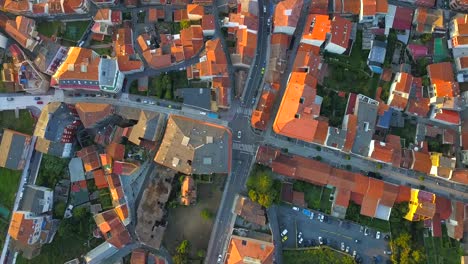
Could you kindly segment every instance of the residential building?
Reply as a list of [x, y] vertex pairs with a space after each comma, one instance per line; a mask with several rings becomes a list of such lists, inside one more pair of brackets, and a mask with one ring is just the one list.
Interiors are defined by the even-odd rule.
[[8, 129], [4, 129], [1, 136], [0, 151], [1, 155], [0, 156], [0, 167], [1, 167], [13, 170], [22, 170], [25, 165], [31, 142], [31, 136], [12, 130]]
[[101, 263], [118, 252], [118, 248], [106, 241], [101, 244], [85, 254], [83, 258], [86, 264], [97, 264]]
[[275, 133], [292, 138], [299, 139], [308, 142], [313, 142], [323, 144], [326, 140], [328, 129], [328, 122], [316, 118], [320, 115], [321, 98], [316, 95], [316, 88], [317, 80], [306, 72], [291, 72], [288, 84], [279, 108], [273, 125], [273, 129]]
[[456, 162], [456, 158], [454, 157], [449, 157], [442, 154], [443, 153], [432, 152], [431, 154], [430, 152], [432, 166], [431, 168], [430, 175], [441, 177], [447, 179], [451, 179], [453, 171], [455, 168]]
[[459, 84], [455, 81], [453, 71], [452, 64], [449, 62], [442, 62], [428, 65], [427, 68], [428, 74], [431, 84], [428, 90], [431, 104], [435, 105], [439, 109], [452, 109], [457, 107], [457, 106], [449, 102], [453, 102], [454, 98], [459, 96]]
[[30, 212], [33, 214], [38, 215], [45, 214], [52, 211], [53, 203], [53, 190], [49, 188], [35, 185], [25, 185], [22, 198], [19, 205], [20, 210]]
[[276, 6], [273, 16], [273, 24], [274, 26], [273, 33], [283, 33], [289, 35], [293, 35], [295, 31], [301, 12], [303, 4], [303, 0], [287, 0], [279, 2]]
[[433, 108], [429, 118], [433, 121], [448, 125], [460, 125], [461, 123], [460, 113], [456, 111], [444, 109]]
[[267, 222], [265, 211], [260, 204], [254, 202], [247, 197], [238, 195], [236, 195], [235, 206], [234, 204], [233, 210], [235, 214], [241, 217], [248, 222], [256, 224], [260, 226], [266, 226]]
[[331, 22], [328, 15], [322, 15], [311, 14], [307, 18], [301, 40], [301, 43], [303, 43], [319, 47], [323, 45], [331, 31]]
[[431, 9], [422, 7], [418, 7], [415, 11], [413, 19], [413, 24], [417, 33], [422, 34], [432, 34], [433, 32], [440, 33], [445, 33], [446, 31], [444, 23], [443, 14], [443, 9]]
[[411, 30], [413, 18], [414, 10], [408, 7], [398, 6], [392, 5], [388, 5], [388, 11], [385, 18], [385, 35], [389, 35], [391, 29], [407, 33]]
[[88, 12], [89, 8], [89, 0], [59, 0], [37, 1], [29, 2], [31, 1], [23, 0], [16, 1], [14, 0], [6, 0], [3, 4], [3, 8], [6, 12], [15, 14], [16, 15], [25, 15], [34, 17], [45, 16], [52, 16], [60, 14], [75, 14], [73, 13], [82, 14]]
[[36, 30], [36, 24], [34, 19], [28, 18], [24, 16], [18, 16], [13, 20], [9, 20], [6, 22], [5, 31], [17, 42], [24, 48], [32, 52], [36, 47], [39, 43], [39, 38], [38, 33]]
[[138, 122], [134, 125], [132, 130], [128, 138], [129, 141], [136, 145], [146, 145], [141, 143], [143, 141], [150, 142], [154, 144], [160, 140], [163, 134], [164, 129], [165, 125], [166, 119], [165, 115], [157, 112], [141, 111], [139, 115]]
[[195, 174], [229, 173], [231, 169], [232, 136], [230, 131], [224, 127], [180, 116], [171, 115], [167, 124], [164, 137], [160, 147], [154, 159], [155, 162], [177, 171], [188, 175]]
[[449, 7], [454, 10], [459, 11], [468, 11], [468, 2], [467, 2], [464, 0], [450, 0], [449, 3]]
[[28, 93], [33, 94], [42, 94], [46, 93], [49, 89], [49, 78], [45, 75], [37, 70], [32, 62], [28, 60], [26, 60], [17, 65], [18, 69], [17, 71], [18, 77], [17, 83], [18, 82], [21, 89]]
[[232, 264], [252, 262], [264, 264], [273, 263], [274, 247], [273, 243], [252, 238], [237, 236], [232, 234], [229, 244], [226, 257], [225, 264]]
[[85, 128], [94, 128], [103, 124], [111, 118], [112, 118], [115, 111], [114, 107], [112, 105], [106, 104], [86, 103], [78, 103], [75, 105], [77, 113], [82, 123]]
[[192, 21], [197, 21], [202, 19], [205, 13], [204, 8], [204, 6], [196, 4], [188, 4], [187, 7], [187, 15], [189, 20]]
[[329, 52], [339, 54], [343, 54], [350, 46], [350, 38], [353, 26], [352, 22], [346, 19], [339, 16], [335, 16], [331, 22], [331, 29], [330, 35], [327, 41], [325, 46], [325, 50]]
[[63, 158], [71, 157], [75, 133], [82, 124], [74, 108], [63, 103], [57, 102], [51, 102], [43, 108], [36, 125], [35, 130], [33, 135], [37, 137], [35, 149], [40, 152]]
[[372, 47], [370, 52], [368, 56], [367, 64], [373, 73], [381, 74], [383, 70], [383, 65], [385, 60], [386, 52], [386, 46], [387, 46], [386, 42], [379, 41], [377, 40], [373, 40], [372, 43]]
[[105, 24], [110, 26], [114, 26], [119, 24], [122, 23], [122, 12], [119, 10], [112, 10], [108, 8], [102, 8], [97, 10], [97, 12], [93, 19], [96, 22], [94, 23]]
[[181, 186], [181, 192], [180, 203], [183, 205], [187, 206], [195, 204], [197, 199], [197, 186], [195, 180], [190, 176], [185, 176]]
[[415, 148], [417, 149], [412, 150], [412, 163], [410, 167], [411, 170], [413, 170], [427, 174], [429, 174], [431, 170], [432, 164], [429, 153], [428, 153], [423, 150], [419, 150], [419, 148]]
[[203, 34], [205, 37], [209, 37], [214, 36], [215, 32], [214, 16], [211, 14], [204, 14], [201, 20], [201, 25], [203, 32]]
[[411, 74], [403, 72], [398, 72], [395, 76], [390, 88], [387, 104], [393, 108], [400, 111], [405, 111], [408, 101], [413, 82], [413, 77]]
[[129, 74], [144, 71], [143, 62], [137, 57], [135, 53], [133, 41], [134, 39], [133, 35], [133, 31], [130, 23], [124, 23], [123, 27], [117, 29], [114, 36], [114, 49], [115, 55], [117, 59], [118, 68], [121, 72], [125, 74]]
[[34, 63], [38, 70], [48, 75], [53, 75], [56, 71], [60, 65], [65, 59], [69, 48], [58, 44], [55, 42], [48, 40], [43, 40], [41, 45], [39, 46], [38, 53], [34, 61]]
[[131, 242], [132, 240], [129, 233], [124, 225], [122, 221], [119, 217], [115, 209], [112, 209], [96, 215], [94, 217], [95, 222], [103, 238], [105, 238], [107, 242], [118, 249], [120, 249]]
[[447, 232], [448, 236], [452, 238], [457, 240], [461, 240], [463, 238], [464, 234], [464, 225], [467, 218], [467, 216], [465, 212], [466, 208], [465, 204], [459, 201], [452, 201], [452, 212], [449, 218], [446, 222]]
[[[373, 134], [375, 133], [375, 129], [379, 102], [363, 95], [359, 94], [355, 101], [354, 112], [353, 114], [357, 116], [356, 135], [352, 144], [351, 152], [363, 156], [367, 156], [369, 152]], [[348, 101], [348, 106], [349, 108], [350, 101]]]
[[111, 93], [116, 93], [120, 91], [123, 85], [124, 75], [119, 69], [116, 59], [101, 58], [97, 53], [89, 49], [77, 47], [71, 47], [65, 60], [59, 67], [54, 75], [52, 76], [51, 85], [52, 86], [62, 89], [77, 89], [93, 91], [99, 91], [99, 90]]

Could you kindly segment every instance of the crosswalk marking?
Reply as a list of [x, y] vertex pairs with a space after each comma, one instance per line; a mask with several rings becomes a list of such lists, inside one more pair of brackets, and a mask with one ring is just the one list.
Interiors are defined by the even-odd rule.
[[254, 153], [254, 146], [249, 144], [245, 144], [239, 143], [234, 142], [233, 145], [233, 149], [235, 150], [246, 151], [244, 152]]

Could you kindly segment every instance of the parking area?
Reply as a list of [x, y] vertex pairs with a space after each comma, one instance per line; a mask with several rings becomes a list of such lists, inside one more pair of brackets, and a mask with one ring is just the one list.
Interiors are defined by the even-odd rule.
[[[290, 248], [314, 246], [319, 246], [319, 237], [321, 237], [324, 244], [338, 250], [342, 250], [342, 242], [344, 246], [343, 251], [347, 250], [350, 255], [355, 251], [362, 263], [386, 263], [389, 258], [383, 251], [389, 251], [388, 238], [388, 234], [382, 233], [379, 239], [376, 238], [376, 231], [369, 228], [361, 227], [361, 225], [348, 221], [334, 218], [325, 214], [323, 222], [319, 220], [319, 215], [324, 215], [316, 211], [310, 210], [311, 214], [300, 207], [298, 212], [294, 210], [289, 206], [277, 206], [277, 212], [278, 220], [281, 232], [287, 229], [286, 239], [283, 243], [283, 248]], [[300, 231], [303, 242], [299, 243], [300, 239], [298, 237]], [[309, 219], [312, 213], [314, 219]]]

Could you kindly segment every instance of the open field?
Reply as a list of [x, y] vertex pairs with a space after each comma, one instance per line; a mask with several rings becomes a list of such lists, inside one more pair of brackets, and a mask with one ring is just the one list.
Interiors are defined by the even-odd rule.
[[20, 110], [18, 119], [16, 118], [14, 110], [6, 110], [4, 111], [0, 111], [0, 131], [6, 128], [30, 135], [32, 134], [34, 130], [34, 125], [35, 121], [28, 110]]
[[191, 247], [189, 258], [193, 261], [190, 263], [197, 263], [195, 261], [197, 252], [201, 250], [206, 252], [211, 233], [213, 226], [213, 219], [204, 219], [201, 214], [203, 209], [208, 209], [214, 217], [219, 206], [222, 194], [220, 190], [225, 180], [224, 176], [213, 176], [213, 184], [199, 183], [197, 185], [197, 204], [187, 207], [179, 205], [178, 207], [169, 209], [168, 216], [168, 226], [163, 241], [163, 245], [168, 249], [171, 254], [175, 253], [175, 248], [184, 240], [189, 240]]

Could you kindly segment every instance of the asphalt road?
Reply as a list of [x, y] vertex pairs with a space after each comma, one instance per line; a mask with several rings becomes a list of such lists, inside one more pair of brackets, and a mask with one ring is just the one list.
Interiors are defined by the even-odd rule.
[[[383, 239], [386, 234], [382, 233], [380, 239], [376, 239], [376, 231], [371, 229], [369, 235], [365, 237], [364, 232], [360, 232], [361, 225], [347, 221], [338, 219], [328, 216], [328, 223], [320, 222], [317, 218], [319, 212], [311, 210], [314, 214], [314, 219], [311, 220], [308, 216], [304, 215], [301, 207], [299, 212], [293, 210], [288, 206], [277, 206], [276, 210], [280, 228], [279, 233], [286, 229], [288, 230], [287, 236], [288, 238], [283, 244], [283, 248], [295, 248], [300, 246], [297, 238], [300, 231], [304, 241], [311, 240], [318, 246], [318, 237], [322, 237], [326, 241], [328, 241], [327, 245], [337, 250], [341, 250], [341, 243], [345, 243], [345, 247], [349, 246], [349, 254], [352, 255], [354, 250], [361, 257], [364, 263], [373, 263], [373, 256], [379, 256], [382, 264], [390, 257], [383, 252], [390, 249], [387, 241]], [[358, 243], [354, 242], [357, 238]]]

